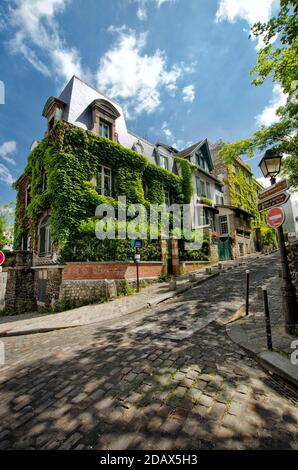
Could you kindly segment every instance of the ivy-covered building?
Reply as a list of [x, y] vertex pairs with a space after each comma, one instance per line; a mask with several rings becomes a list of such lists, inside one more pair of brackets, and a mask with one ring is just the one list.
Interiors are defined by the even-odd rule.
[[179, 152], [172, 147], [158, 142], [154, 145], [127, 129], [123, 111], [120, 105], [81, 80], [74, 75], [59, 97], [51, 97], [47, 100], [42, 113], [48, 124], [43, 140], [33, 143], [24, 174], [16, 181], [17, 197], [15, 232], [15, 248], [18, 252], [18, 269], [11, 270], [8, 281], [6, 308], [10, 310], [33, 310], [37, 304], [48, 306], [65, 299], [96, 300], [105, 296], [105, 287], [98, 280], [111, 279], [132, 279], [136, 276], [133, 261], [134, 251], [128, 239], [100, 240], [95, 237], [95, 210], [98, 205], [109, 202], [118, 211], [117, 196], [126, 196], [127, 205], [140, 203], [149, 208], [149, 204], [193, 203], [193, 226], [197, 225], [195, 207], [198, 202], [203, 208], [206, 233], [202, 250], [186, 254], [175, 238], [168, 240], [147, 240], [140, 251], [142, 262], [140, 268], [141, 278], [154, 278], [165, 272], [177, 274], [183, 270], [189, 271], [197, 268], [218, 252], [211, 231], [215, 229], [216, 197], [223, 197], [220, 183], [211, 173], [213, 168], [207, 141], [203, 141], [184, 152]]
[[224, 259], [236, 258], [253, 253], [262, 249], [262, 234], [266, 241], [267, 228], [262, 214], [257, 210], [257, 195], [264, 189], [259, 182], [255, 179], [252, 171], [249, 165], [239, 158], [232, 164], [228, 164], [223, 161], [218, 154], [222, 144], [212, 146], [211, 151], [214, 167], [213, 173], [223, 184], [224, 201], [216, 206], [219, 212], [218, 217], [218, 224], [219, 236], [218, 240], [219, 258]]
[[176, 154], [178, 157], [186, 159], [190, 163], [192, 170], [192, 183], [193, 191], [191, 199], [193, 217], [193, 225], [195, 228], [203, 226], [209, 227], [214, 234], [217, 229], [217, 218], [216, 216], [219, 212], [215, 205], [220, 203], [224, 204], [224, 200], [223, 183], [213, 175], [214, 167], [207, 139], [205, 139]]

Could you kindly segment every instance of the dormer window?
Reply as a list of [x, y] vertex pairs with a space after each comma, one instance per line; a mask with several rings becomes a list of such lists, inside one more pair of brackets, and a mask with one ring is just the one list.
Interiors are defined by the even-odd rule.
[[102, 122], [100, 122], [100, 133], [99, 131], [100, 137], [105, 137], [111, 139], [111, 127], [108, 123]]
[[160, 155], [160, 166], [165, 169], [167, 170], [169, 169], [168, 158], [164, 156]]
[[120, 114], [113, 104], [104, 99], [98, 99], [94, 101], [90, 105], [92, 112], [92, 132], [97, 135], [108, 138], [114, 141], [116, 141], [115, 123], [116, 119], [120, 116]]
[[47, 131], [50, 132], [58, 120], [61, 120], [63, 116], [63, 112], [66, 105], [63, 101], [59, 99], [54, 97], [50, 97], [47, 101], [44, 107], [42, 114], [47, 120], [48, 122], [48, 127]]

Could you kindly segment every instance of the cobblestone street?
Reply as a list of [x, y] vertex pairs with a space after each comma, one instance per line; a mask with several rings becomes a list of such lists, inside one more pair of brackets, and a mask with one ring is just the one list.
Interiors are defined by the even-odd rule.
[[268, 374], [227, 336], [224, 324], [243, 301], [245, 272], [248, 266], [251, 271], [252, 291], [268, 277], [277, 273], [279, 257], [275, 254], [262, 259], [248, 261], [246, 265], [227, 272], [153, 309], [109, 321], [47, 333], [13, 337], [2, 339], [5, 346], [6, 364], [0, 370], [0, 448], [21, 449], [298, 449], [298, 393], [279, 379]]

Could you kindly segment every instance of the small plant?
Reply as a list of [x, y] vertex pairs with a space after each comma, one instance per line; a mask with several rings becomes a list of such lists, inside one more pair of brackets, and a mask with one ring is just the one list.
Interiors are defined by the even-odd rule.
[[295, 325], [291, 325], [290, 330], [291, 334], [298, 337], [298, 324], [293, 324]]
[[158, 282], [167, 282], [169, 281], [171, 277], [166, 273], [161, 273], [158, 278]]

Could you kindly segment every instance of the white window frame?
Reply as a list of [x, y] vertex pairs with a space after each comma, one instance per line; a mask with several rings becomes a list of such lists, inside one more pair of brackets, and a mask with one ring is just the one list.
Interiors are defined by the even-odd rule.
[[202, 197], [206, 197], [206, 182], [204, 180], [200, 180], [201, 190], [201, 195]]
[[[101, 188], [100, 194], [104, 196], [111, 196], [112, 192], [112, 172], [111, 168], [103, 165], [101, 165], [98, 167], [102, 170], [98, 170], [96, 176], [96, 185], [97, 191], [99, 188], [99, 183], [98, 185], [99, 179], [99, 174], [101, 179], [100, 190]], [[108, 170], [109, 172], [109, 185], [110, 189], [109, 194], [105, 194], [105, 177], [107, 177], [107, 175], [105, 175], [105, 170]]]
[[[42, 219], [42, 220], [39, 225], [39, 231], [38, 229], [39, 238], [39, 256], [41, 257], [46, 256], [50, 256], [52, 253], [52, 246], [50, 233], [49, 224], [49, 217], [47, 216]], [[40, 243], [41, 237], [40, 232], [43, 227], [45, 230], [45, 245], [44, 252], [41, 253], [40, 248]]]
[[[104, 121], [100, 121], [99, 131], [100, 137], [105, 137], [109, 139], [111, 139], [111, 125], [107, 123]], [[103, 135], [101, 131], [103, 126], [104, 129], [106, 129], [108, 130], [107, 134], [109, 135]]]
[[[223, 215], [219, 216], [219, 229], [220, 235], [227, 235], [229, 232], [228, 216], [226, 215]], [[226, 227], [227, 229], [227, 231], [225, 231], [224, 232], [223, 227]]]
[[211, 186], [210, 182], [206, 181], [206, 197], [209, 197], [207, 198], [212, 199], [211, 190]]
[[169, 168], [169, 162], [168, 157], [164, 156], [165, 155], [160, 155], [160, 166], [165, 169], [168, 170]]

